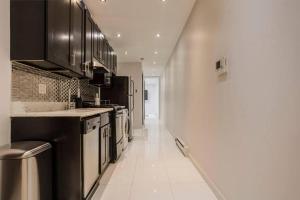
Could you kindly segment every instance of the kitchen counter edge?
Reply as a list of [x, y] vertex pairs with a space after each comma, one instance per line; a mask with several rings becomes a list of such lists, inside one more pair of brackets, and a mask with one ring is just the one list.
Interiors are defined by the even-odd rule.
[[79, 108], [81, 109], [64, 110], [58, 111], [40, 112], [28, 112], [16, 113], [12, 113], [11, 116], [12, 118], [19, 117], [77, 117], [84, 118], [100, 114], [113, 111], [113, 108]]

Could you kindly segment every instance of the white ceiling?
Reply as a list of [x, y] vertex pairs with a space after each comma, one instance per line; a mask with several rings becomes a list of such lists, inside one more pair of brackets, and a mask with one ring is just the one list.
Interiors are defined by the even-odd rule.
[[[164, 2], [161, 0], [109, 0], [105, 3], [101, 3], [100, 0], [84, 0], [88, 7], [94, 19], [108, 39], [117, 53], [119, 62], [136, 62], [140, 61], [140, 58], [144, 58], [143, 65], [145, 75], [159, 75], [167, 62], [173, 50], [190, 13], [194, 4], [195, 0], [167, 0]], [[160, 38], [156, 38], [157, 33], [161, 34]], [[120, 38], [116, 37], [118, 33], [122, 34]], [[127, 51], [128, 55], [125, 55], [125, 51]], [[158, 54], [153, 53], [157, 50]]]

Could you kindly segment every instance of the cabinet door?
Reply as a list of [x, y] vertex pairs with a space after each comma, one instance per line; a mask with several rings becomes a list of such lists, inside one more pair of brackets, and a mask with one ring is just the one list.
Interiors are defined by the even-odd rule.
[[106, 129], [107, 128], [103, 127], [101, 129], [101, 141], [100, 139], [101, 145], [100, 143], [101, 147], [100, 149], [101, 153], [101, 159], [100, 157], [101, 163], [101, 173], [103, 173], [104, 168], [105, 170], [106, 162]]
[[107, 130], [106, 145], [106, 157], [107, 165], [109, 164], [110, 160], [110, 140], [111, 130], [110, 125], [107, 125]]
[[84, 66], [85, 76], [89, 78], [93, 78], [92, 59], [93, 61], [93, 39], [92, 41], [93, 35], [93, 21], [88, 11], [86, 9], [85, 20], [85, 57]]
[[102, 51], [104, 65], [107, 67], [107, 57], [108, 53], [107, 55], [108, 48], [108, 45], [107, 40], [104, 39], [103, 42], [103, 53]]
[[112, 58], [112, 73], [116, 74], [117, 73], [116, 69], [117, 71], [117, 56], [115, 52], [114, 51]]
[[100, 61], [103, 65], [104, 63], [104, 54], [103, 56], [104, 48], [104, 36], [101, 32], [99, 28], [99, 47], [98, 45], [99, 51], [99, 55]]
[[77, 0], [72, 0], [72, 15], [71, 20], [72, 26], [71, 31], [72, 35], [71, 46], [71, 64], [73, 71], [74, 71], [82, 75], [83, 75], [82, 66], [84, 58], [84, 40], [83, 42], [84, 36], [83, 32], [84, 30], [84, 8], [82, 4]]
[[46, 55], [49, 61], [61, 66], [69, 68], [70, 66], [70, 12], [71, 0], [47, 0], [47, 29], [48, 33], [47, 38], [48, 38]]
[[101, 32], [99, 28], [98, 29], [98, 36], [99, 34], [98, 43], [98, 57], [100, 62], [102, 63], [103, 62], [102, 59], [102, 42], [103, 38], [102, 40], [103, 37]]
[[108, 58], [108, 67], [112, 72], [112, 48], [109, 44]]
[[98, 60], [99, 60], [99, 54], [98, 50], [99, 40], [98, 28], [96, 24], [94, 22], [93, 27], [93, 57]]

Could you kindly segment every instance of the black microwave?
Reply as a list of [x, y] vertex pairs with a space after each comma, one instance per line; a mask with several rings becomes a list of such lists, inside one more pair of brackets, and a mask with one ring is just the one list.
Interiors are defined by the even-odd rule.
[[90, 84], [99, 86], [110, 87], [112, 83], [112, 74], [110, 73], [99, 73], [94, 71], [93, 78], [94, 79], [90, 80]]

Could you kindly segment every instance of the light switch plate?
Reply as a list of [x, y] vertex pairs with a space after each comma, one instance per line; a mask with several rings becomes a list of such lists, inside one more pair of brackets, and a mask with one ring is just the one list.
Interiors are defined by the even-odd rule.
[[228, 60], [224, 57], [222, 58], [218, 61], [217, 60], [216, 67], [216, 71], [218, 75], [219, 76], [223, 76], [221, 75], [227, 74], [228, 70]]
[[39, 84], [39, 94], [46, 94], [47, 92], [47, 85], [45, 84]]

